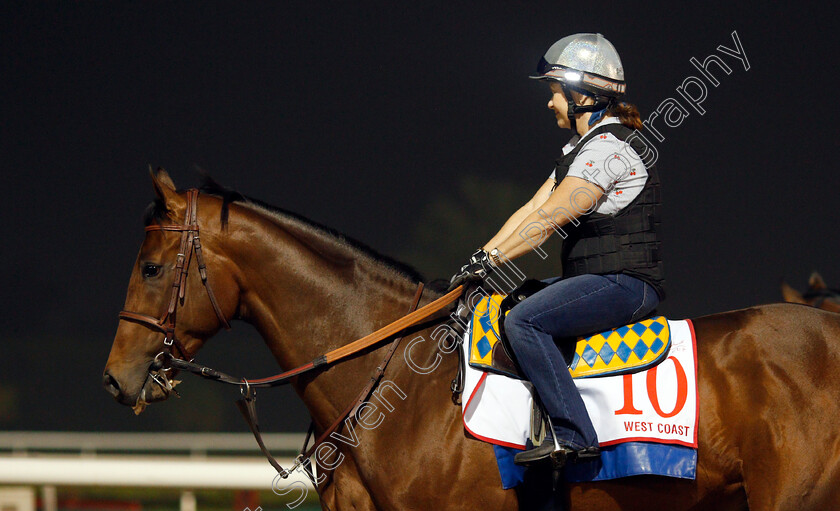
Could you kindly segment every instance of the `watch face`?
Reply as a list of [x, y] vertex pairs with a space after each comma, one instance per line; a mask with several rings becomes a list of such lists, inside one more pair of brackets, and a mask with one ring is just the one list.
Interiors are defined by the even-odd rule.
[[499, 253], [500, 253], [498, 249], [494, 249], [490, 252], [489, 257], [493, 265], [497, 267], [500, 263]]

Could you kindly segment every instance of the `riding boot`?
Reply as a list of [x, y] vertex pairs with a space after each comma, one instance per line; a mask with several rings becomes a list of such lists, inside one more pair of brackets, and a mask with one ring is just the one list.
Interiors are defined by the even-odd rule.
[[[555, 435], [551, 433], [547, 433], [543, 441], [538, 447], [515, 454], [514, 461], [515, 464], [524, 466], [541, 465], [550, 465], [553, 469], [558, 470], [565, 466], [567, 462], [584, 462], [593, 460], [600, 456], [600, 448], [593, 446], [587, 447], [580, 449], [576, 449], [570, 446], [555, 441]], [[553, 430], [550, 419], [549, 420], [549, 432]]]

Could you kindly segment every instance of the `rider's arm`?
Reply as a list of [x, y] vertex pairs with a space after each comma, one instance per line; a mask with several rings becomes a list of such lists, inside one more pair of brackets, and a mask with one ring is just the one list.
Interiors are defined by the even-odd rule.
[[[544, 242], [555, 231], [551, 224], [558, 229], [570, 222], [571, 218], [577, 218], [595, 208], [595, 205], [604, 194], [604, 190], [598, 185], [577, 177], [567, 176], [558, 185], [554, 192], [550, 193], [553, 180], [549, 180], [550, 184], [548, 188], [550, 194], [541, 202], [534, 201], [535, 207], [508, 234], [503, 240], [493, 246], [489, 244], [485, 248], [489, 250], [496, 248], [509, 259], [514, 259], [530, 251]], [[547, 185], [543, 185], [541, 192]]]
[[537, 191], [531, 199], [514, 213], [510, 217], [505, 223], [497, 234], [490, 239], [482, 248], [489, 251], [496, 247], [504, 240], [508, 238], [517, 226], [519, 226], [526, 217], [536, 210], [544, 203], [551, 193], [551, 189], [555, 184], [555, 179], [548, 179]]

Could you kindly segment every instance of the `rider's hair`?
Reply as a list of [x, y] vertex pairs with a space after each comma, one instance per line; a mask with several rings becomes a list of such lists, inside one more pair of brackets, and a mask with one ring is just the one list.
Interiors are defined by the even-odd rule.
[[641, 130], [643, 126], [638, 108], [635, 105], [623, 102], [616, 102], [609, 107], [606, 113], [607, 115], [618, 118], [623, 125], [631, 129], [637, 130]]

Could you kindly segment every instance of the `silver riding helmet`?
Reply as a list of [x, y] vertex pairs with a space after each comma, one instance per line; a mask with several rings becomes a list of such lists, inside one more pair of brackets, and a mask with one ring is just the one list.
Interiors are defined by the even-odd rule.
[[[613, 45], [601, 33], [579, 33], [562, 38], [552, 45], [538, 63], [537, 72], [531, 79], [556, 81], [560, 83], [569, 104], [568, 114], [573, 130], [577, 133], [574, 114], [602, 110], [625, 93], [624, 70], [618, 54]], [[595, 98], [595, 104], [586, 106], [576, 105], [570, 93], [570, 89]]]

